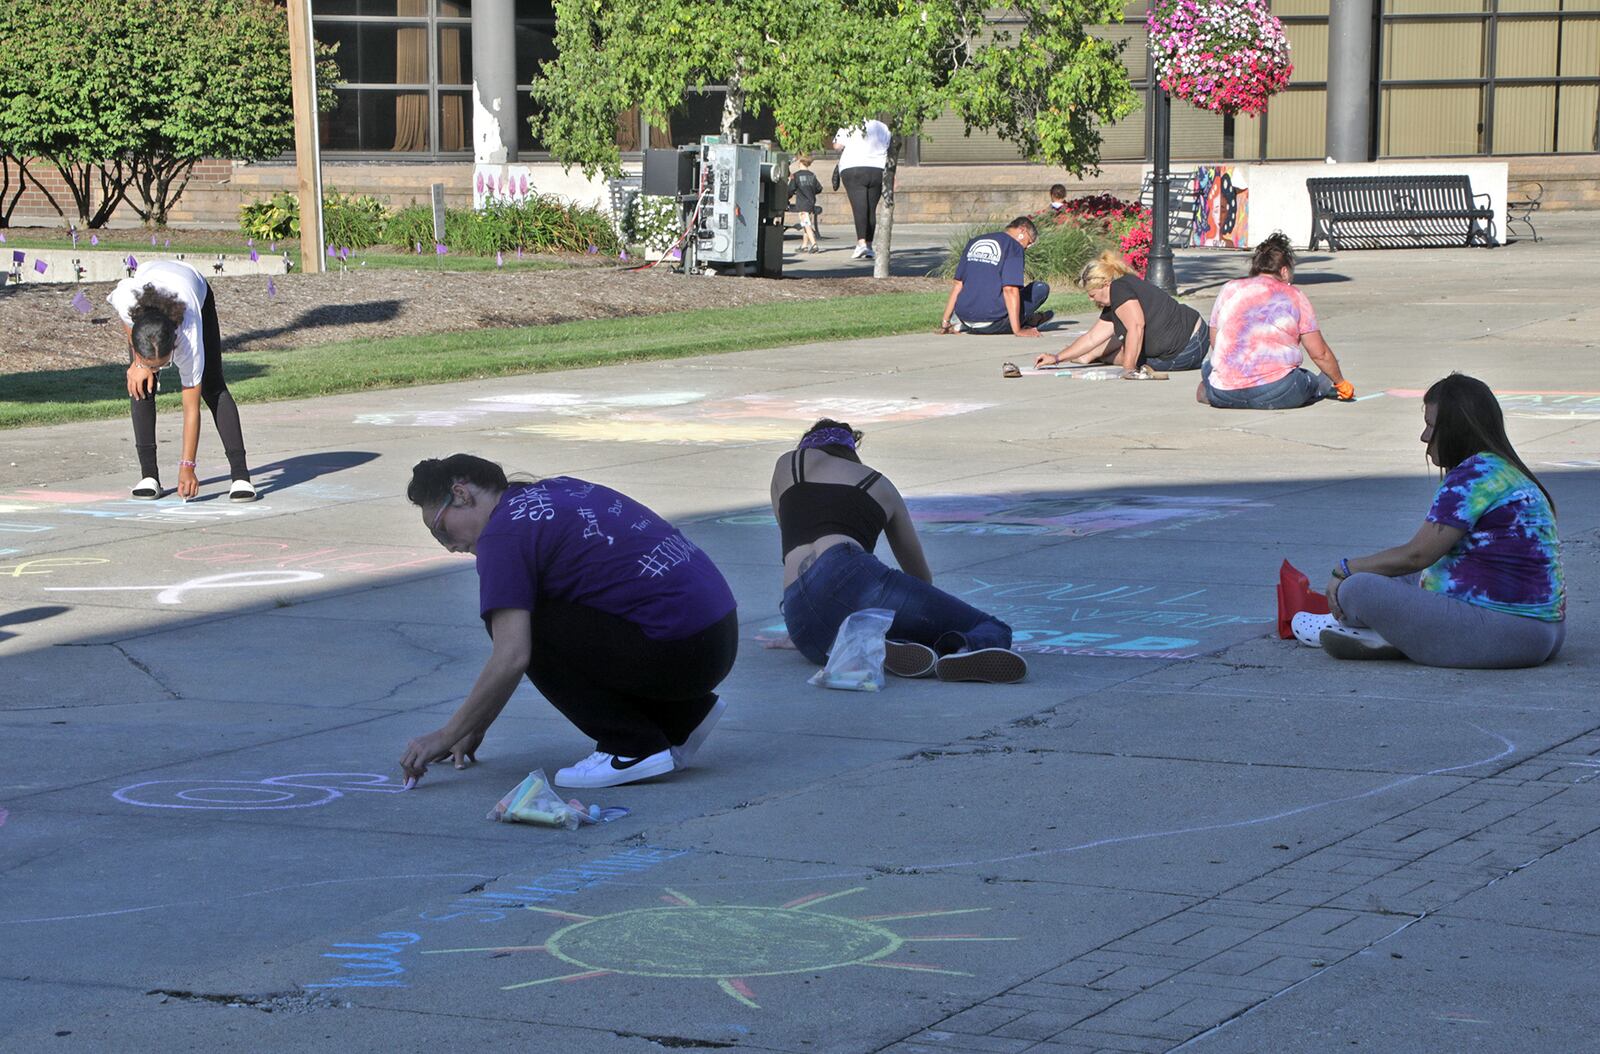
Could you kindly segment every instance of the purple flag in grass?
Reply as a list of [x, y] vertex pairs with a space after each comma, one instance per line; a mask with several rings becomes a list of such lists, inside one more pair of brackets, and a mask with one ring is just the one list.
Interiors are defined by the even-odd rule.
[[163, 248], [170, 248], [170, 238], [166, 238], [163, 242]]
[[91, 246], [97, 246], [99, 243], [98, 234], [91, 234]]
[[447, 254], [447, 246], [443, 243], [436, 243], [435, 250], [436, 248], [436, 255], [441, 256], [441, 257]]
[[335, 249], [331, 242], [326, 246], [326, 254], [328, 258], [335, 258], [337, 254]]
[[274, 283], [271, 277], [269, 277], [267, 282], [266, 289], [269, 298], [275, 297], [277, 291]]
[[503, 252], [497, 251], [496, 258], [496, 265], [498, 269], [504, 266]]
[[415, 243], [415, 254], [420, 255], [421, 251], [421, 245], [420, 241]]
[[619, 259], [623, 261], [628, 261], [629, 257], [625, 250], [619, 251]]
[[126, 259], [126, 266], [131, 269], [137, 270], [139, 263], [134, 255], [130, 254]]
[[153, 233], [150, 237], [150, 245], [154, 248], [157, 244], [157, 237]]
[[251, 239], [247, 239], [247, 248], [252, 248], [254, 245], [254, 241], [252, 237]]
[[90, 314], [93, 310], [93, 306], [83, 290], [79, 289], [70, 302], [71, 306], [78, 312], [82, 314]]
[[0, 232], [0, 244], [6, 244], [6, 237], [3, 232]]
[[44, 260], [40, 259], [36, 259], [34, 266], [34, 270], [41, 275], [46, 273], [48, 266]]
[[347, 261], [351, 255], [351, 250], [347, 247], [340, 248], [340, 259]]
[[73, 249], [76, 249], [79, 238], [77, 228], [73, 227], [69, 228], [70, 236]]
[[252, 262], [259, 262], [259, 255], [258, 251], [252, 248], [249, 254], [249, 260]]
[[598, 248], [595, 244], [591, 243], [586, 250], [588, 255], [589, 254], [593, 255], [598, 253]]
[[276, 252], [276, 245], [275, 241], [269, 241], [269, 252]]
[[14, 250], [12, 253], [12, 262], [19, 265], [25, 261], [26, 256], [25, 252], [18, 250]]

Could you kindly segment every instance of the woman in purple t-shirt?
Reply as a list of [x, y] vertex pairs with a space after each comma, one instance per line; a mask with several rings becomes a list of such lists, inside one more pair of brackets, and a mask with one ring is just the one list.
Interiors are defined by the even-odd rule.
[[1429, 666], [1504, 669], [1535, 666], [1554, 658], [1565, 640], [1565, 592], [1553, 503], [1544, 487], [1515, 452], [1505, 432], [1503, 414], [1492, 391], [1479, 380], [1455, 372], [1431, 386], [1423, 400], [1425, 425], [1421, 439], [1444, 478], [1424, 522], [1410, 542], [1365, 557], [1340, 559], [1326, 591], [1332, 615], [1297, 614], [1292, 623], [1297, 638], [1338, 658], [1406, 658]]
[[529, 482], [509, 482], [499, 465], [469, 454], [416, 464], [407, 494], [436, 540], [451, 551], [475, 554], [480, 587], [480, 613], [493, 640], [491, 656], [459, 709], [443, 727], [409, 742], [400, 764], [408, 778], [421, 778], [430, 763], [452, 757], [458, 769], [466, 766], [524, 674], [546, 698], [597, 744], [593, 754], [555, 773], [554, 785], [578, 788], [614, 786], [659, 776], [688, 766], [725, 708], [714, 690], [731, 670], [737, 647], [737, 607], [727, 583], [710, 558], [657, 513], [615, 490], [565, 475]]

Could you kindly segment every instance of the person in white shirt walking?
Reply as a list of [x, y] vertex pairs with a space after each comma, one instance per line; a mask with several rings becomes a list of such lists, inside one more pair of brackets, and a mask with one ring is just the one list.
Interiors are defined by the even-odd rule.
[[835, 171], [835, 190], [842, 183], [850, 203], [854, 219], [857, 244], [852, 259], [874, 258], [875, 215], [877, 206], [883, 195], [884, 172], [891, 143], [891, 132], [881, 120], [869, 119], [856, 126], [841, 128], [836, 132], [833, 146], [841, 152]]
[[223, 444], [231, 472], [230, 500], [251, 501], [257, 497], [248, 468], [237, 406], [222, 376], [220, 329], [212, 290], [197, 270], [183, 262], [162, 260], [140, 264], [132, 276], [120, 282], [107, 298], [126, 327], [131, 355], [126, 380], [141, 478], [131, 492], [133, 498], [155, 500], [163, 495], [156, 455], [156, 402], [160, 370], [176, 365], [181, 391], [183, 426], [177, 492], [184, 500], [199, 495], [196, 465], [201, 400], [208, 406]]

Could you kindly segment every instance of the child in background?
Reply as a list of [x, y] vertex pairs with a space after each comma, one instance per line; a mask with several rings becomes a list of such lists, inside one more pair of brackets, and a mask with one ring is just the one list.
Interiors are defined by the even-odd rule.
[[795, 169], [790, 176], [789, 190], [792, 201], [789, 209], [798, 213], [802, 239], [801, 252], [815, 253], [820, 251], [816, 234], [817, 197], [822, 191], [822, 185], [810, 168], [812, 161], [811, 155], [803, 153], [794, 158]]
[[1051, 186], [1049, 192], [1050, 197], [1049, 212], [1050, 216], [1059, 216], [1065, 208], [1067, 193], [1067, 189], [1064, 184], [1058, 183]]

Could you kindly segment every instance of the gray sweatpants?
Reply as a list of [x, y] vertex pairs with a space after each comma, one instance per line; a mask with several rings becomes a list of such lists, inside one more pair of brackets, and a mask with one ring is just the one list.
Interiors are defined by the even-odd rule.
[[1337, 598], [1347, 625], [1375, 630], [1414, 662], [1435, 667], [1498, 669], [1533, 667], [1555, 658], [1564, 640], [1566, 624], [1499, 612], [1420, 588], [1418, 574], [1392, 578], [1372, 573], [1356, 573], [1338, 587]]

